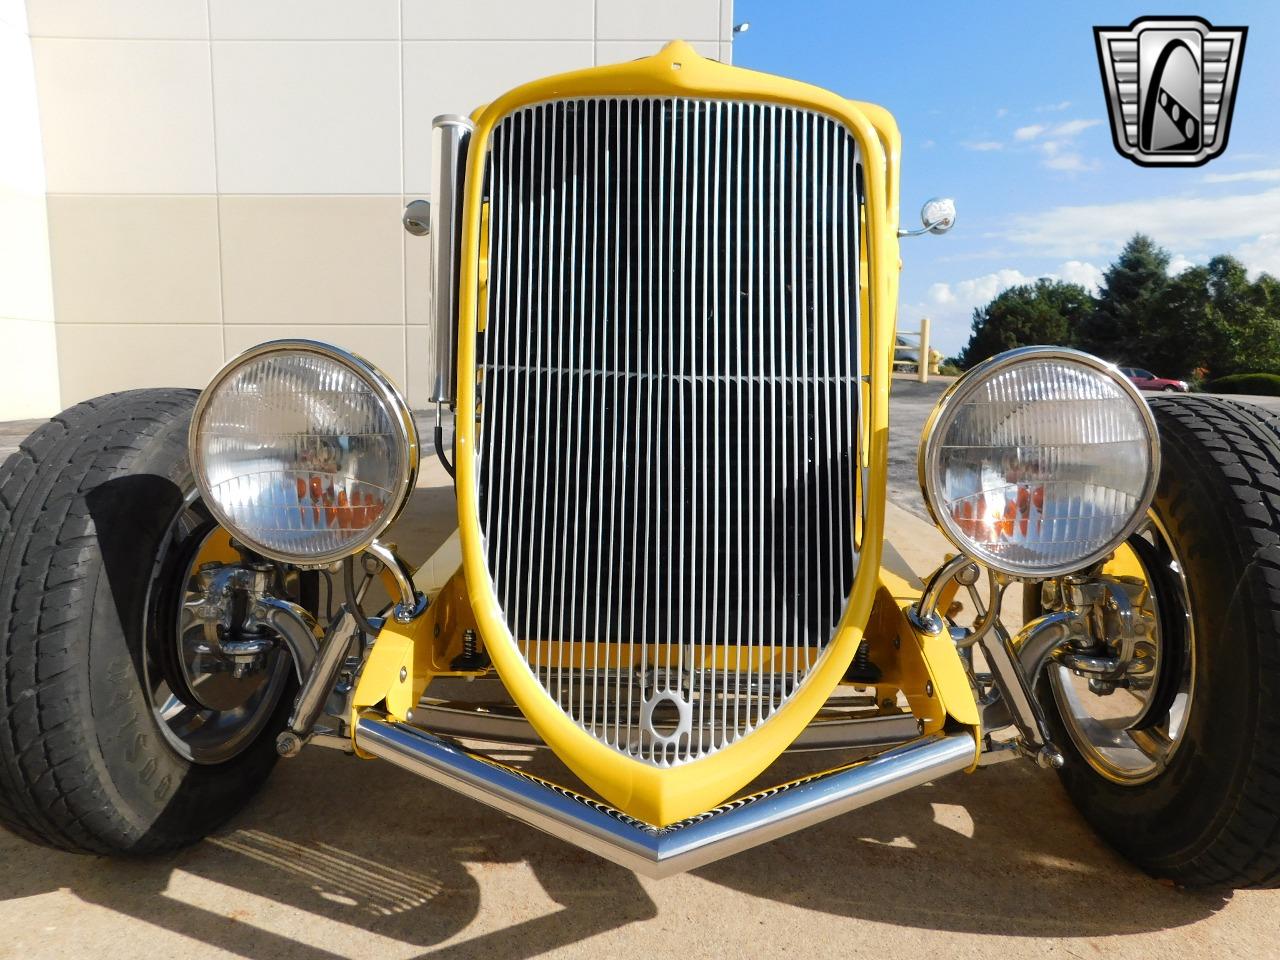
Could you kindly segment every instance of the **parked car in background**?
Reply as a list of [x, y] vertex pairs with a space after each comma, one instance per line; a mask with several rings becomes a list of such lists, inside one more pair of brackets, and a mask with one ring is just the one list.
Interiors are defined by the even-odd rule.
[[[899, 335], [895, 337], [894, 368], [900, 368], [905, 370], [918, 369], [919, 364], [920, 350], [918, 343], [913, 343], [906, 337]], [[931, 347], [928, 352], [929, 360], [929, 372], [937, 374], [943, 359], [941, 351]]]
[[1187, 392], [1189, 388], [1186, 381], [1158, 377], [1143, 368], [1119, 367], [1120, 371], [1140, 390], [1170, 392]]

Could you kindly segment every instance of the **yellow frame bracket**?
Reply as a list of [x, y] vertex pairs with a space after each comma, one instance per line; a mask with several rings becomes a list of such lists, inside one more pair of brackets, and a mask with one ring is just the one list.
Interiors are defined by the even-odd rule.
[[900, 689], [926, 734], [940, 731], [948, 719], [973, 729], [980, 743], [981, 721], [975, 692], [964, 664], [954, 643], [946, 632], [932, 635], [915, 628], [906, 613], [919, 599], [921, 591], [902, 576], [885, 566], [880, 572], [880, 589], [868, 634], [874, 646], [873, 658], [883, 671], [882, 686]]
[[355, 729], [355, 721], [364, 710], [378, 709], [391, 719], [405, 721], [434, 678], [439, 676], [474, 677], [486, 674], [489, 669], [455, 670], [452, 663], [464, 652], [465, 633], [472, 631], [476, 651], [483, 651], [460, 569], [446, 583], [421, 616], [407, 624], [389, 618], [379, 633], [360, 674], [351, 704], [351, 730]]

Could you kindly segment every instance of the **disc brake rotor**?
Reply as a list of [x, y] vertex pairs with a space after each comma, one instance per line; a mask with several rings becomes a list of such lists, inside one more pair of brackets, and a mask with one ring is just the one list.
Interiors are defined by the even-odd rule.
[[1051, 667], [1047, 675], [1062, 719], [1081, 756], [1100, 774], [1113, 782], [1135, 784], [1149, 781], [1165, 769], [1182, 741], [1194, 687], [1194, 637], [1189, 610], [1189, 596], [1180, 564], [1158, 519], [1153, 514], [1146, 530], [1127, 541], [1146, 586], [1145, 610], [1155, 627], [1147, 637], [1155, 645], [1154, 665], [1138, 682], [1112, 685], [1083, 678], [1062, 664]]
[[156, 564], [148, 607], [144, 669], [145, 692], [163, 736], [180, 755], [196, 763], [221, 763], [239, 754], [257, 739], [275, 711], [290, 676], [289, 656], [264, 636], [260, 653], [229, 658], [218, 651], [226, 645], [211, 610], [199, 608], [209, 602], [203, 568], [240, 562], [240, 554], [232, 548], [227, 535], [209, 517], [191, 493], [183, 510], [174, 520]]

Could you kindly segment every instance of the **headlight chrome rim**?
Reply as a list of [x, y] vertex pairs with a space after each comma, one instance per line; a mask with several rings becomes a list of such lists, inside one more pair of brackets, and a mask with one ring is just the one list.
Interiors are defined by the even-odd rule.
[[[1112, 364], [1084, 351], [1063, 347], [1029, 346], [1014, 349], [995, 355], [972, 368], [951, 384], [938, 400], [925, 423], [918, 452], [918, 477], [924, 501], [934, 522], [956, 549], [980, 565], [1020, 580], [1041, 580], [1081, 571], [1104, 559], [1141, 527], [1149, 511], [1159, 479], [1161, 463], [1158, 427], [1149, 405], [1138, 389]], [[1033, 568], [1001, 562], [999, 558], [977, 553], [946, 512], [938, 506], [942, 501], [941, 491], [937, 488], [940, 478], [940, 447], [938, 426], [949, 422], [955, 408], [992, 377], [1008, 368], [1026, 363], [1046, 360], [1080, 364], [1108, 377], [1133, 404], [1138, 412], [1145, 431], [1149, 466], [1133, 517], [1103, 545], [1078, 560]]]
[[[364, 552], [400, 517], [416, 484], [420, 461], [419, 438], [410, 406], [393, 382], [374, 364], [361, 356], [330, 343], [302, 338], [288, 338], [268, 341], [249, 348], [226, 363], [215, 375], [201, 393], [193, 410], [188, 437], [188, 448], [192, 471], [202, 500], [214, 519], [247, 547], [269, 559], [301, 567], [314, 568], [324, 567]], [[285, 354], [294, 353], [311, 354], [341, 365], [365, 383], [386, 412], [403, 455], [390, 501], [392, 505], [361, 538], [339, 549], [304, 555], [275, 549], [246, 534], [220, 507], [208, 484], [208, 472], [201, 440], [201, 430], [205, 415], [218, 387], [245, 365], [274, 353]]]

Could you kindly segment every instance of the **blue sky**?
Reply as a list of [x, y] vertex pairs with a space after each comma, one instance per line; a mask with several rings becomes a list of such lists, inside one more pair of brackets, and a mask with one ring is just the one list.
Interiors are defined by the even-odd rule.
[[[1280, 270], [1280, 2], [1133, 5], [1117, 3], [807, 2], [735, 0], [735, 22], [750, 21], [750, 30], [735, 39], [734, 64], [808, 81], [850, 97], [877, 102], [894, 112], [904, 135], [902, 197], [904, 223], [915, 226], [921, 201], [936, 195], [956, 197], [959, 213], [956, 229], [946, 236], [904, 240], [900, 326], [908, 330], [922, 314], [932, 317], [935, 346], [954, 354], [967, 340], [971, 310], [1011, 284], [1047, 274], [1091, 284], [1135, 229], [1147, 231], [1173, 254], [1176, 268], [1222, 252], [1236, 253], [1253, 270]], [[1196, 14], [1216, 25], [1247, 25], [1249, 32], [1227, 152], [1202, 167], [1184, 170], [1140, 168], [1117, 154], [1112, 144], [1092, 33], [1093, 25], [1125, 25], [1138, 16]]]

